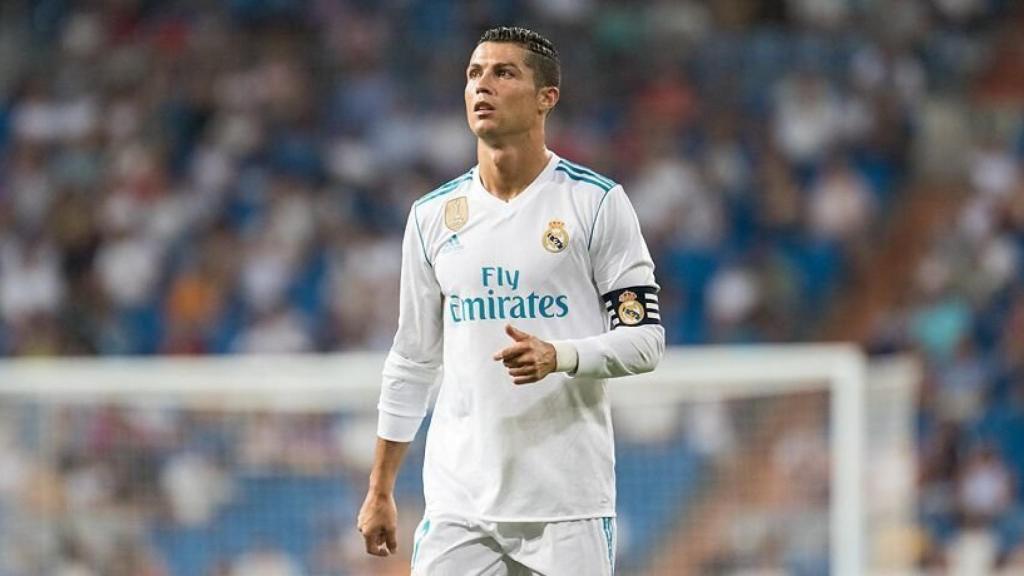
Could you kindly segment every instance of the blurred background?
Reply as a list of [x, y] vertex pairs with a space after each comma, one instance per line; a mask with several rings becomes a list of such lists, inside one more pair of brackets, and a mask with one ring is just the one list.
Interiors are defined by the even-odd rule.
[[[463, 71], [479, 33], [497, 23], [525, 24], [550, 37], [560, 50], [564, 77], [561, 102], [548, 123], [548, 147], [623, 184], [639, 215], [662, 289], [662, 315], [670, 345], [854, 341], [873, 355], [912, 353], [926, 366], [915, 413], [917, 492], [914, 529], [900, 540], [921, 573], [956, 573], [950, 563], [968, 548], [992, 571], [1024, 571], [1024, 67], [1024, 6], [1012, 0], [679, 0], [618, 2], [597, 0], [230, 0], [221, 2], [121, 0], [0, 1], [0, 356], [9, 357], [200, 355], [387, 350], [396, 326], [401, 231], [411, 202], [476, 163], [462, 107]], [[384, 564], [366, 564], [348, 538], [365, 482], [362, 459], [346, 456], [345, 415], [151, 413], [110, 406], [37, 412], [10, 404], [0, 425], [0, 518], [6, 562], [0, 575], [384, 574]], [[812, 536], [769, 537], [770, 514], [706, 552], [688, 570], [711, 574], [819, 574], [828, 568]], [[683, 425], [666, 441], [638, 446], [620, 459], [620, 473], [640, 478], [655, 460], [681, 462], [674, 473], [700, 480], [702, 468], [729, 450], [728, 416], [717, 415], [697, 434]], [[779, 475], [819, 482], [821, 435], [800, 430], [764, 447]], [[266, 505], [260, 530], [209, 545], [210, 534], [230, 534], [226, 519], [243, 493]], [[671, 527], [671, 514], [691, 492], [679, 491], [638, 511], [636, 525]], [[32, 458], [40, 430], [50, 430], [50, 459]], [[418, 493], [416, 457], [406, 463], [406, 494]], [[626, 547], [622, 561], [640, 566], [653, 552]], [[654, 529], [638, 540], [658, 547]]]

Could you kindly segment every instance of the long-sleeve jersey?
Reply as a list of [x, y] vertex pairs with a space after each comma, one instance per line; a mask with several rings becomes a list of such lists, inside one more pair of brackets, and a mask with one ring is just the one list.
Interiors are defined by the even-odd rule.
[[[664, 349], [653, 264], [633, 209], [621, 186], [598, 174], [553, 155], [539, 176], [510, 202], [499, 200], [484, 189], [476, 167], [413, 203], [403, 240], [399, 324], [394, 343], [385, 363], [379, 409], [378, 436], [401, 442], [412, 441], [427, 411], [431, 385], [443, 373], [428, 433], [423, 475], [427, 513], [451, 513], [492, 521], [552, 521], [615, 515], [614, 449], [605, 378], [653, 370]], [[495, 353], [513, 343], [504, 330], [506, 323], [559, 346], [570, 345], [578, 352], [578, 364], [574, 373], [556, 372], [535, 383], [516, 386]]]

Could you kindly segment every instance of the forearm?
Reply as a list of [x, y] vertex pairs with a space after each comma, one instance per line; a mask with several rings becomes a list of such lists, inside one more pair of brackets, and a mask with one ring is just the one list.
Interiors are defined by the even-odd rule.
[[[612, 330], [599, 335], [586, 338], [551, 342], [563, 357], [559, 362], [560, 368], [575, 376], [595, 378], [609, 378], [650, 372], [655, 368], [663, 355], [665, 347], [664, 329], [661, 325], [651, 324]], [[565, 365], [564, 357], [567, 347], [574, 349], [577, 357], [575, 371]]]
[[370, 476], [368, 493], [375, 496], [390, 497], [393, 493], [396, 478], [409, 446], [409, 442], [398, 442], [381, 438], [377, 438], [374, 462]]
[[436, 375], [437, 367], [431, 363], [413, 362], [393, 349], [389, 354], [385, 362], [379, 407], [378, 434], [374, 462], [370, 477], [369, 494], [373, 496], [390, 497], [393, 491], [396, 476], [409, 446], [426, 412], [430, 385]]

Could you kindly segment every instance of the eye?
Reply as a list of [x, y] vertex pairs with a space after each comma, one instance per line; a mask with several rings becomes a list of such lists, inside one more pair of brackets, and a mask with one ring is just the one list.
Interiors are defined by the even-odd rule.
[[468, 78], [474, 78], [479, 77], [480, 73], [479, 69], [475, 68], [470, 70], [469, 70], [467, 74]]
[[509, 78], [513, 77], [513, 75], [511, 71], [507, 69], [502, 69], [497, 72], [498, 76], [502, 78]]

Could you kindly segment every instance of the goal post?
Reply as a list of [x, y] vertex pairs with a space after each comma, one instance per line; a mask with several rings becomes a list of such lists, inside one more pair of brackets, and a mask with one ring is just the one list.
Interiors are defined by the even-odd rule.
[[[616, 434], [631, 446], [659, 446], [658, 442], [630, 433], [642, 428], [672, 430], [722, 404], [739, 429], [736, 443], [750, 443], [752, 449], [735, 451], [732, 462], [710, 464], [692, 451], [664, 453], [698, 463], [688, 469], [641, 459], [620, 458], [620, 474], [634, 478], [660, 475], [657, 491], [673, 490], [680, 470], [690, 470], [705, 481], [686, 488], [689, 499], [684, 506], [670, 496], [662, 499], [674, 508], [639, 517], [683, 538], [696, 526], [707, 533], [717, 510], [721, 534], [729, 535], [731, 517], [711, 501], [722, 498], [711, 487], [728, 488], [728, 470], [769, 466], [771, 460], [750, 454], [770, 449], [787, 459], [787, 446], [780, 448], [775, 435], [785, 438], [787, 411], [819, 410], [827, 439], [827, 571], [838, 576], [893, 572], [907, 568], [905, 558], [884, 558], [872, 536], [913, 522], [913, 494], [915, 388], [920, 376], [916, 363], [905, 358], [869, 362], [856, 347], [816, 343], [812, 345], [714, 346], [670, 349], [655, 372], [609, 382]], [[11, 453], [38, 451], [33, 457], [56, 469], [68, 450], [39, 441], [69, 413], [91, 416], [103, 406], [166, 413], [186, 427], [197, 420], [183, 415], [212, 413], [219, 442], [234, 442], [245, 433], [259, 434], [260, 421], [248, 414], [279, 414], [284, 426], [303, 430], [320, 425], [330, 428], [330, 441], [371, 450], [382, 353], [348, 353], [325, 355], [175, 358], [21, 359], [0, 361], [0, 409], [7, 413], [32, 412], [32, 417], [0, 438]], [[220, 524], [181, 527], [172, 538], [146, 524], [155, 513], [141, 504], [138, 538], [154, 538], [156, 551], [171, 566], [190, 566], [175, 555], [188, 555], [196, 565], [217, 555], [238, 556], [256, 544], [245, 541], [253, 530]], [[354, 516], [358, 491], [364, 488], [368, 454], [338, 458], [338, 450], [325, 448], [324, 462], [312, 467], [276, 465], [272, 482], [284, 483], [291, 476], [347, 483], [345, 500], [334, 505]], [[633, 526], [634, 544], [619, 543], [624, 574], [668, 574], [678, 570], [678, 558], [654, 558], [656, 547], [645, 544], [643, 526]], [[262, 516], [240, 516], [244, 502], [236, 496], [234, 505], [222, 504], [213, 522], [230, 523], [232, 515], [263, 526], [263, 538], [274, 538], [277, 523], [302, 522], [273, 509]], [[203, 552], [183, 552], [189, 531], [207, 529]], [[312, 551], [295, 543], [290, 555], [308, 573], [318, 569], [310, 564]], [[344, 565], [358, 561], [347, 533], [348, 543], [329, 549], [344, 559], [337, 574], [346, 574]], [[227, 474], [246, 478], [244, 460], [231, 456], [219, 464]], [[0, 509], [19, 508], [20, 492], [0, 488]], [[0, 525], [0, 547], [18, 527], [16, 514]], [[46, 562], [56, 548], [50, 547], [22, 562]], [[72, 512], [58, 508], [47, 521], [64, 523]], [[882, 488], [873, 476], [876, 466], [886, 466], [887, 480]], [[221, 528], [232, 532], [223, 545], [209, 542]], [[619, 513], [623, 536], [628, 536], [630, 515]], [[719, 543], [691, 552], [713, 557]], [[624, 491], [620, 481], [620, 507], [631, 506]], [[672, 431], [664, 445], [671, 446], [681, 435]], [[316, 491], [318, 484], [307, 483], [293, 489]], [[415, 485], [419, 470], [404, 470]], [[326, 416], [328, 422], [308, 421], [310, 415]], [[175, 451], [163, 446], [159, 462]], [[414, 454], [406, 469], [419, 465]], [[401, 530], [411, 533], [414, 526], [404, 523]], [[245, 452], [228, 445], [230, 454]], [[422, 430], [416, 442], [422, 452]]]
[[[830, 555], [830, 573], [836, 575], [857, 575], [905, 568], [882, 568], [874, 550], [865, 541], [869, 525], [908, 525], [913, 521], [913, 424], [916, 386], [921, 377], [917, 363], [908, 357], [895, 357], [870, 363], [858, 348], [850, 345], [814, 344], [676, 348], [670, 351], [654, 373], [627, 378], [611, 387], [613, 407], [650, 406], [653, 402], [689, 401], [693, 402], [776, 396], [813, 391], [826, 392], [829, 403], [832, 489], [830, 493], [830, 535], [833, 546]], [[904, 504], [897, 510], [875, 510], [864, 500], [871, 497], [869, 475], [873, 465], [872, 454], [887, 462], [898, 457], [903, 467], [889, 481], [901, 494], [886, 498], [883, 502]]]
[[613, 405], [624, 406], [637, 401], [674, 395], [672, 391], [681, 390], [686, 399], [693, 401], [776, 395], [812, 390], [826, 390], [830, 398], [832, 430], [830, 436], [832, 455], [832, 478], [830, 527], [832, 542], [839, 543], [831, 553], [831, 573], [840, 576], [864, 575], [864, 464], [866, 358], [853, 346], [831, 345], [805, 345], [799, 346], [702, 347], [674, 350], [667, 355], [654, 373], [635, 377], [633, 382], [618, 382], [612, 389]]

